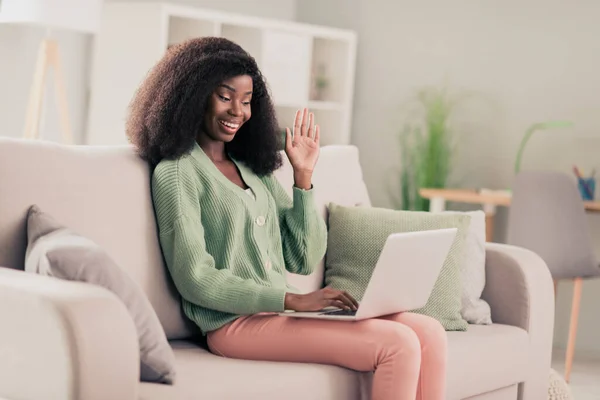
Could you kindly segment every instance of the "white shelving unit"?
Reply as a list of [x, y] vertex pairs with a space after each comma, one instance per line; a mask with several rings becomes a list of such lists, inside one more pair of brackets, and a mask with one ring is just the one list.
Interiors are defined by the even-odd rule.
[[[127, 144], [124, 128], [130, 101], [149, 70], [162, 57], [169, 46], [194, 37], [211, 36], [225, 37], [238, 43], [256, 59], [270, 89], [280, 126], [292, 126], [296, 110], [308, 106], [315, 114], [315, 120], [321, 127], [321, 144], [348, 144], [350, 140], [351, 111], [353, 99], [356, 49], [356, 37], [355, 32], [287, 21], [259, 18], [165, 3], [105, 3], [101, 28], [96, 37], [92, 62], [89, 114], [86, 136], [88, 145]], [[316, 90], [316, 74], [327, 82], [321, 90]]]

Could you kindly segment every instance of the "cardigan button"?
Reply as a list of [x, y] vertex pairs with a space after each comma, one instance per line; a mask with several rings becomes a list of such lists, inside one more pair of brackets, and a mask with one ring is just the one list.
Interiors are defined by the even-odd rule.
[[259, 226], [264, 226], [266, 221], [264, 216], [260, 216], [256, 218], [256, 224]]
[[269, 260], [267, 260], [265, 264], [266, 271], [267, 270], [269, 270], [270, 271], [272, 267], [271, 261]]

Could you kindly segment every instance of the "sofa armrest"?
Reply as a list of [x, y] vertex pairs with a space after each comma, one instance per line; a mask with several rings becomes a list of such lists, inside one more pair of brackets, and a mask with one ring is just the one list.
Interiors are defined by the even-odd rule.
[[547, 397], [548, 379], [551, 363], [554, 322], [554, 295], [552, 277], [546, 264], [536, 253], [520, 247], [496, 243], [486, 243], [486, 284], [482, 296], [490, 305], [492, 313], [492, 321], [496, 323], [510, 325], [522, 328], [529, 333], [531, 349], [529, 362], [530, 377], [519, 388], [519, 399], [539, 399]]
[[0, 267], [0, 378], [0, 398], [15, 399], [74, 399], [99, 400], [114, 399], [133, 400], [137, 398], [140, 372], [139, 348], [135, 326], [125, 307], [115, 295], [105, 289], [84, 283], [65, 281]]

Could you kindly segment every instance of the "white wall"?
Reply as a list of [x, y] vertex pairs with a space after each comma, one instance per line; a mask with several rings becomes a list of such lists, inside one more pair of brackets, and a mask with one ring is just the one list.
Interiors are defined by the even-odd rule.
[[[23, 132], [25, 115], [39, 44], [45, 33], [44, 29], [0, 24], [0, 135], [5, 136], [20, 137]], [[66, 78], [71, 125], [77, 144], [82, 142], [85, 124], [87, 101], [87, 84], [89, 77], [89, 65], [92, 41], [90, 37], [71, 32], [58, 34], [54, 37], [59, 40]], [[176, 3], [264, 17], [293, 20], [295, 16], [295, 0], [175, 0]], [[44, 139], [61, 141], [59, 123], [52, 84], [48, 85], [45, 122], [41, 131]]]
[[[493, 0], [482, 2], [471, 0], [424, 0], [420, 1], [354, 0], [303, 0], [297, 2], [297, 20], [357, 30], [358, 36], [358, 56], [352, 140], [360, 148], [366, 181], [375, 206], [393, 206], [387, 189], [397, 190], [398, 175], [389, 171], [398, 166], [398, 134], [401, 121], [398, 110], [414, 89], [446, 81], [454, 88], [470, 90], [477, 95], [459, 115], [462, 138], [453, 180], [454, 185], [465, 187], [489, 187], [498, 189], [510, 187], [515, 153], [523, 133], [530, 123], [552, 119], [569, 119], [576, 122], [576, 128], [540, 134], [533, 137], [525, 153], [523, 167], [568, 170], [574, 162], [589, 172], [593, 166], [600, 170], [600, 54], [600, 2], [589, 0], [570, 2], [555, 0]], [[600, 280], [584, 283], [577, 348], [600, 350], [600, 321], [596, 309], [600, 301]], [[561, 346], [566, 343], [571, 285], [566, 282], [559, 287], [556, 327], [556, 345]], [[496, 241], [503, 241], [507, 210], [501, 210], [497, 218]], [[600, 216], [590, 216], [590, 221], [600, 256]]]

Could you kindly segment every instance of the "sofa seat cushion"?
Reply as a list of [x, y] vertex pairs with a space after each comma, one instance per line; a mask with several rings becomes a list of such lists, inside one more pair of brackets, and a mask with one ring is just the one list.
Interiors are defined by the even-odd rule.
[[176, 360], [177, 380], [173, 386], [150, 383], [140, 383], [140, 400], [161, 400], [216, 399], [223, 400], [284, 398], [288, 400], [322, 399], [341, 400], [356, 400], [367, 399], [366, 393], [370, 391], [371, 373], [361, 373], [339, 367], [316, 364], [270, 362], [229, 359], [214, 355], [196, 343], [185, 341], [173, 341], [172, 344]]
[[[361, 373], [338, 367], [316, 364], [247, 361], [223, 358], [212, 354], [196, 343], [185, 341], [172, 341], [176, 360], [177, 380], [174, 386], [149, 383], [140, 383], [140, 400], [235, 399], [267, 399], [271, 398], [302, 399], [360, 400], [369, 398], [372, 378], [371, 373]], [[498, 324], [486, 325], [469, 325], [467, 332], [448, 332], [448, 360], [447, 399], [452, 400], [464, 399], [521, 382], [526, 379], [530, 352], [528, 333], [520, 328]]]
[[527, 373], [530, 355], [529, 336], [525, 330], [512, 326], [497, 324], [490, 325], [469, 325], [467, 332], [448, 332], [448, 392], [447, 399], [462, 399], [473, 396], [524, 381], [527, 377]]

